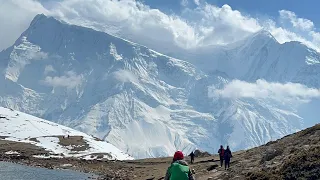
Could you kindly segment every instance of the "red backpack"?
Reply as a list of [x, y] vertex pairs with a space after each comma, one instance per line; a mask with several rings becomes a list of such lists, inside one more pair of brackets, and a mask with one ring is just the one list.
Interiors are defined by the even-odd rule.
[[224, 149], [222, 149], [218, 150], [220, 151], [219, 155], [220, 153], [220, 156], [224, 156]]

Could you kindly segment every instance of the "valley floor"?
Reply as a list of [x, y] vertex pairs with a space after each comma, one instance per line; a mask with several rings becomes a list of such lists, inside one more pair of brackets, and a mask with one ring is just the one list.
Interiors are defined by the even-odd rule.
[[[265, 145], [245, 151], [241, 151], [233, 153], [233, 157], [229, 171], [219, 167], [219, 161], [217, 156], [199, 157], [195, 159], [195, 163], [190, 165], [195, 171], [195, 176], [197, 180], [217, 179], [313, 179], [320, 179], [320, 124], [313, 127], [275, 141], [270, 142]], [[42, 154], [49, 153], [44, 150], [32, 145], [18, 142], [12, 142], [5, 140], [0, 140], [0, 161], [7, 161], [21, 163], [32, 166], [37, 166], [55, 169], [64, 168], [85, 172], [89, 172], [101, 175], [100, 179], [126, 179], [149, 180], [159, 180], [164, 178], [166, 170], [170, 164], [172, 158], [159, 158], [138, 160], [124, 161], [85, 160], [81, 160], [73, 158], [36, 158], [32, 156], [35, 154]]]

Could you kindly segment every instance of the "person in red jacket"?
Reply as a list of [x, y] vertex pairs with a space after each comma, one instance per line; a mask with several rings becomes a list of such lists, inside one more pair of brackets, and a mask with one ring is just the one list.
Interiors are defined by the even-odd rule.
[[223, 166], [224, 156], [224, 151], [225, 151], [222, 145], [221, 144], [219, 151], [218, 149], [218, 153], [220, 158], [220, 162], [221, 168]]

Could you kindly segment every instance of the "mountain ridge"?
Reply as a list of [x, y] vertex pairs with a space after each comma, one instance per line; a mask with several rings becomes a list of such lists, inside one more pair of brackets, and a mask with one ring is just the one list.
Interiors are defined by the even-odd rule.
[[[238, 79], [251, 82], [254, 82], [259, 79], [264, 79], [268, 81], [281, 83], [292, 82], [304, 84], [310, 87], [319, 88], [320, 86], [319, 79], [316, 72], [320, 72], [320, 56], [318, 52], [297, 41], [288, 42], [281, 44], [266, 30], [261, 30], [241, 40], [231, 44], [223, 46], [205, 47], [193, 51], [177, 53], [176, 57], [181, 58], [190, 62], [205, 72], [210, 74], [211, 72], [220, 71], [225, 73], [232, 79]], [[304, 81], [308, 81], [308, 77], [301, 76], [313, 76], [312, 81], [306, 82]], [[304, 74], [308, 71], [315, 73], [313, 74]], [[286, 67], [287, 62], [289, 66]], [[279, 69], [272, 69], [275, 67]]]
[[281, 137], [289, 133], [295, 132], [301, 128], [301, 118], [294, 112], [274, 106], [270, 102], [259, 100], [229, 100], [218, 96], [208, 97], [209, 87], [221, 89], [232, 80], [226, 72], [219, 70], [209, 73], [201, 70], [197, 64], [169, 57], [143, 46], [123, 40], [113, 36], [87, 28], [61, 23], [57, 20], [38, 14], [38, 19], [21, 36], [15, 45], [0, 53], [0, 61], [7, 61], [2, 67], [4, 75], [0, 82], [5, 85], [2, 93], [0, 90], [0, 104], [9, 107], [68, 126], [95, 136], [107, 141], [136, 158], [167, 156], [180, 149], [187, 153], [197, 148], [211, 152], [215, 152], [218, 146], [223, 143], [227, 143], [237, 149], [249, 148], [263, 143], [273, 138]]

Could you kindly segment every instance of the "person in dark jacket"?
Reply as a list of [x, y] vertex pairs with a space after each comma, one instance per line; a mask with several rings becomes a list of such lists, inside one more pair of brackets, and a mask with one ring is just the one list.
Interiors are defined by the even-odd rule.
[[194, 178], [190, 169], [186, 161], [184, 161], [184, 156], [182, 152], [180, 151], [176, 151], [178, 152], [175, 152], [173, 160], [170, 166], [167, 170], [166, 175], [164, 180], [194, 180]]
[[218, 149], [218, 153], [220, 158], [220, 165], [222, 168], [223, 164], [224, 156], [224, 151], [225, 151], [222, 145], [221, 144], [219, 151]]
[[227, 148], [224, 153], [225, 167], [225, 171], [228, 167], [229, 170], [230, 166], [230, 161], [232, 157], [232, 154], [230, 149], [228, 145]]
[[191, 164], [195, 163], [194, 162], [194, 159], [195, 155], [193, 151], [188, 155], [191, 157]]

